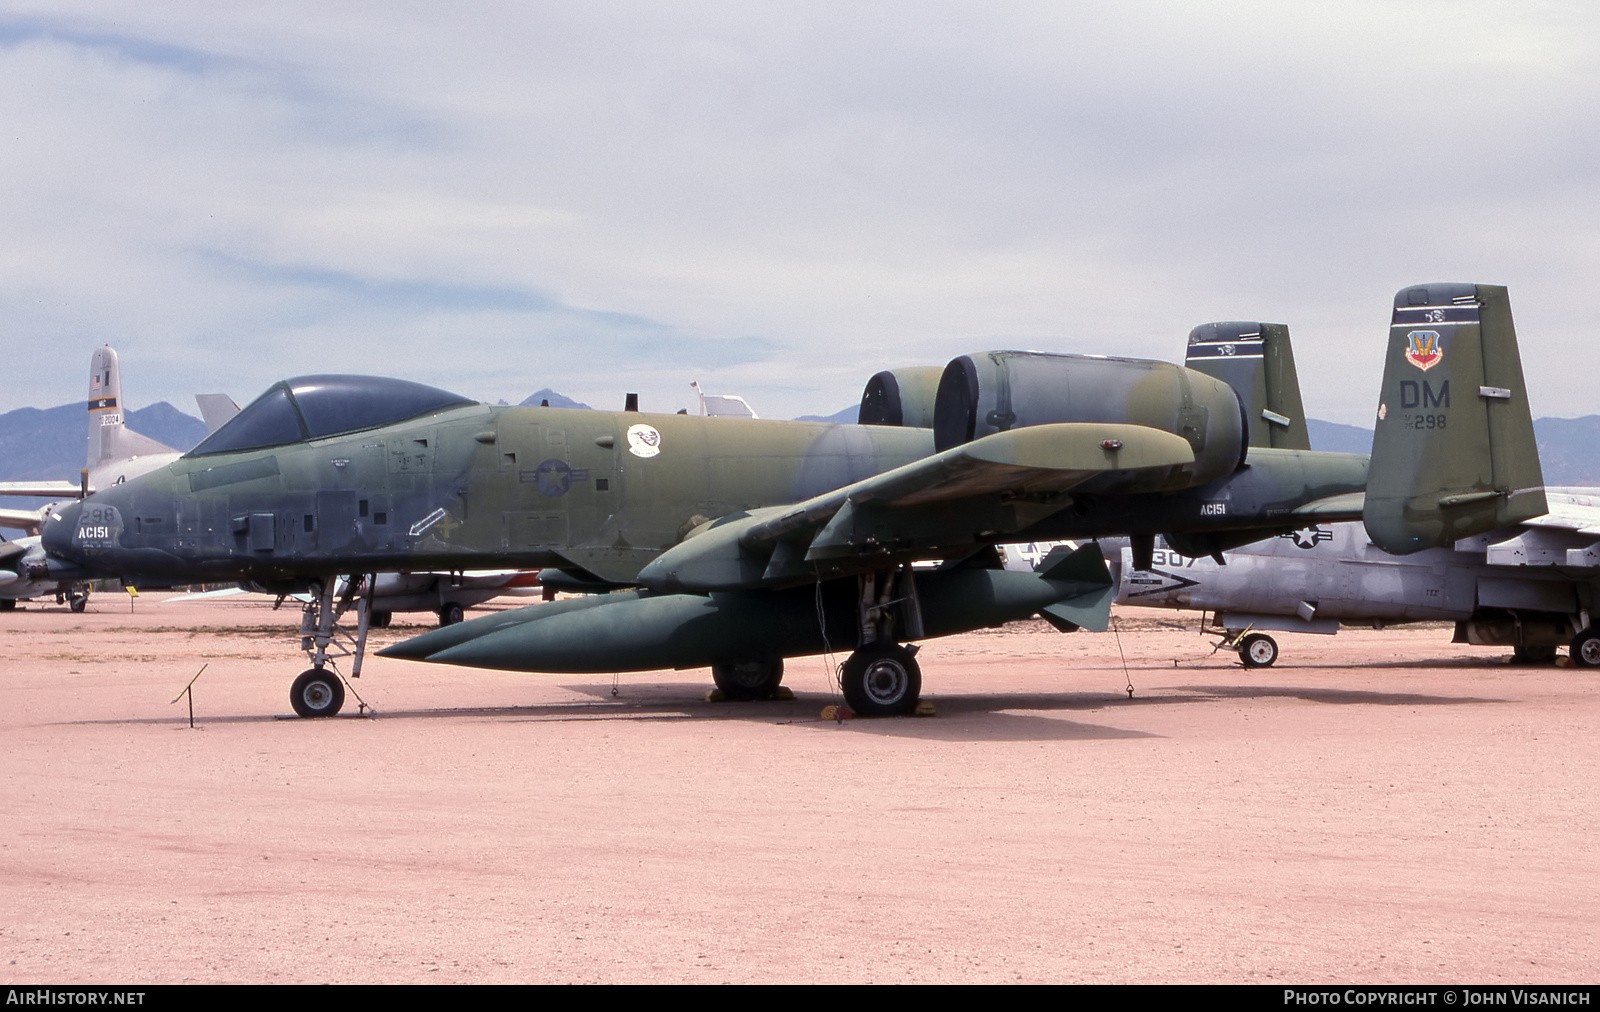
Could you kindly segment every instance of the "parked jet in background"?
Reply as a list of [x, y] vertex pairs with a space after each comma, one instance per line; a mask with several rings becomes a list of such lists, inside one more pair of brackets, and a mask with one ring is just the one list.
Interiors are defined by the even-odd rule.
[[1268, 666], [1277, 660], [1278, 648], [1269, 631], [1334, 634], [1342, 624], [1375, 626], [1426, 620], [1456, 621], [1455, 642], [1512, 646], [1516, 659], [1531, 663], [1552, 661], [1558, 646], [1569, 646], [1573, 661], [1582, 666], [1600, 666], [1600, 636], [1590, 626], [1600, 582], [1600, 489], [1545, 489], [1551, 512], [1514, 527], [1490, 532], [1406, 556], [1391, 555], [1375, 548], [1360, 525], [1345, 523], [1314, 527], [1229, 551], [1224, 566], [1159, 547], [1148, 569], [1135, 569], [1130, 549], [1121, 550], [1118, 604], [1214, 612], [1210, 625], [1231, 637], [1245, 666]]
[[[343, 704], [341, 677], [325, 670], [337, 576], [388, 571], [550, 567], [621, 592], [536, 606], [451, 626], [384, 649], [385, 656], [515, 670], [573, 672], [711, 666], [719, 687], [745, 699], [769, 694], [781, 678], [783, 659], [853, 647], [840, 676], [846, 702], [863, 714], [909, 713], [921, 688], [913, 641], [1041, 613], [1063, 628], [1104, 627], [1112, 592], [1097, 546], [1047, 561], [1037, 575], [1000, 571], [993, 547], [997, 542], [1130, 535], [1137, 558], [1149, 558], [1157, 534], [1182, 551], [1206, 555], [1309, 524], [1362, 516], [1367, 457], [1304, 450], [1303, 418], [1273, 406], [1260, 331], [1216, 334], [1217, 358], [1257, 359], [1250, 384], [1163, 362], [1015, 352], [960, 356], [942, 369], [879, 373], [866, 386], [860, 426], [491, 406], [407, 381], [338, 376], [301, 377], [275, 386], [177, 463], [63, 509], [44, 531], [46, 549], [91, 571], [137, 580], [245, 580], [319, 589], [312, 662], [290, 691], [297, 713], [331, 715]], [[1465, 392], [1451, 408], [1430, 385], [1428, 410], [1452, 413], [1450, 427], [1407, 425], [1380, 432], [1372, 470], [1384, 479], [1368, 519], [1378, 543], [1410, 551], [1545, 513], [1536, 470], [1522, 466], [1534, 444], [1505, 289], [1487, 286], [1429, 284], [1397, 296], [1383, 396], [1397, 422], [1414, 382], [1399, 351], [1422, 319], [1434, 336], [1436, 377]], [[1421, 458], [1431, 462], [1415, 483], [1400, 476]], [[1493, 406], [1472, 403], [1472, 391], [1492, 390]], [[917, 560], [942, 560], [939, 570], [912, 572]], [[357, 625], [364, 636], [369, 605], [360, 599]]]

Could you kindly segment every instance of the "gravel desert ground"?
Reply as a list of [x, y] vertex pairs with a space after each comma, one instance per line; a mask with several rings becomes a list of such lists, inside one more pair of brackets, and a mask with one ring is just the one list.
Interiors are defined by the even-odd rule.
[[[790, 661], [791, 702], [708, 703], [706, 671], [604, 676], [530, 676], [371, 659], [355, 688], [378, 715], [310, 721], [289, 718], [287, 684], [306, 665], [294, 649], [297, 615], [245, 598], [196, 604], [101, 594], [83, 615], [35, 604], [1, 617], [0, 942], [10, 982], [922, 982], [1559, 983], [1593, 981], [1600, 966], [1597, 934], [1600, 675], [1584, 668], [1509, 666], [1509, 650], [1453, 645], [1442, 626], [1282, 638], [1278, 666], [1248, 671], [1195, 632], [1195, 616], [1123, 611], [1120, 634], [1060, 634], [1034, 622], [927, 643], [920, 657], [936, 717], [834, 722], [819, 715], [835, 699], [823, 659]], [[199, 669], [192, 731], [176, 694]], [[380, 643], [422, 631], [399, 615]]]

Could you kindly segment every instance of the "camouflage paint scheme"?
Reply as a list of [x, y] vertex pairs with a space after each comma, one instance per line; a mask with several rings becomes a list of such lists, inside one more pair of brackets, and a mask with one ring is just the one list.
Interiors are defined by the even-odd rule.
[[[1242, 391], [1204, 370], [1141, 360], [1001, 351], [957, 358], [942, 370], [912, 369], [874, 377], [862, 401], [865, 426], [480, 405], [415, 384], [350, 377], [308, 377], [280, 384], [190, 454], [164, 469], [62, 509], [43, 534], [46, 550], [92, 571], [138, 580], [247, 580], [291, 586], [356, 572], [551, 567], [595, 588], [640, 588], [593, 603], [541, 606], [435, 631], [384, 651], [386, 655], [525, 670], [573, 670], [566, 659], [586, 650], [585, 670], [642, 670], [661, 664], [665, 640], [677, 666], [712, 665], [720, 687], [735, 683], [726, 671], [746, 668], [753, 693], [776, 687], [783, 657], [853, 645], [842, 675], [847, 701], [869, 713], [904, 713], [914, 706], [921, 680], [906, 641], [1041, 613], [1066, 628], [1103, 626], [1112, 591], [1098, 552], [1048, 561], [1037, 575], [1002, 572], [991, 547], [998, 542], [1128, 535], [1147, 547], [1158, 533], [1183, 552], [1206, 554], [1316, 522], [1359, 518], [1368, 458], [1265, 445], [1258, 417], [1303, 434], [1303, 418], [1286, 419], [1282, 376], [1265, 351], [1242, 375], [1263, 378]], [[760, 644], [728, 617], [769, 611], [791, 624], [823, 620], [831, 607], [845, 610], [837, 633]], [[269, 446], [236, 438], [287, 400], [297, 405]], [[346, 411], [342, 403], [426, 405], [415, 417], [383, 418], [384, 407]], [[650, 641], [630, 644], [596, 632], [644, 622]], [[969, 617], [931, 629], [926, 613], [957, 614], [963, 601]], [[709, 598], [712, 620], [700, 601], [661, 602], [671, 594]], [[912, 572], [913, 560], [939, 560], [939, 570]]]

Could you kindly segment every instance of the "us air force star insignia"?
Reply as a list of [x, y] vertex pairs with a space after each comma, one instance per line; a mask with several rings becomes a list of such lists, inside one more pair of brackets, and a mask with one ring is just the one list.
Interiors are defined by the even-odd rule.
[[1281, 536], [1291, 539], [1298, 548], [1310, 550], [1323, 541], [1330, 541], [1334, 538], [1331, 531], [1325, 530], [1318, 526], [1301, 531], [1296, 531]]
[[636, 424], [628, 428], [626, 435], [629, 452], [640, 458], [649, 458], [660, 454], [660, 433], [653, 427], [647, 424]]
[[1441, 339], [1439, 332], [1428, 330], [1409, 331], [1405, 356], [1408, 361], [1422, 371], [1426, 371], [1442, 361]]
[[546, 496], [560, 496], [570, 489], [572, 478], [571, 469], [565, 462], [557, 459], [549, 459], [539, 464], [535, 471], [535, 480], [538, 490]]

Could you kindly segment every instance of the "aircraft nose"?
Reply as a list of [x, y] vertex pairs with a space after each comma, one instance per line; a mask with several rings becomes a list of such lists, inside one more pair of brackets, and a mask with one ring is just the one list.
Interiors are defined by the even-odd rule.
[[75, 537], [84, 504], [80, 501], [61, 505], [51, 511], [41, 531], [41, 544], [47, 552], [58, 557], [81, 561]]

